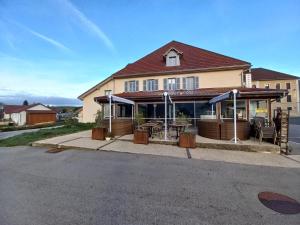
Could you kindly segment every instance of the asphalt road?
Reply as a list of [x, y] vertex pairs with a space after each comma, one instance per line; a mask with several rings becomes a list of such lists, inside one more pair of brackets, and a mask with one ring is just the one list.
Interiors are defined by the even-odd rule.
[[17, 148], [0, 148], [0, 223], [7, 225], [18, 225], [103, 224], [115, 225], [178, 224], [192, 225], [203, 224], [239, 224], [270, 224], [274, 225], [290, 224], [299, 224], [300, 214], [294, 215], [285, 215], [277, 213], [263, 206], [257, 199], [257, 194], [262, 191], [271, 191], [285, 194], [300, 201], [300, 169], [273, 167], [255, 166], [200, 160], [175, 158], [96, 151], [70, 150], [55, 154], [45, 153], [45, 149], [19, 147]]

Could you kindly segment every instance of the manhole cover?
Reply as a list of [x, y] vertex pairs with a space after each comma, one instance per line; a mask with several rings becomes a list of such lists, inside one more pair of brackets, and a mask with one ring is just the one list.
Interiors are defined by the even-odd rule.
[[45, 152], [48, 153], [57, 153], [61, 152], [65, 150], [64, 148], [60, 148], [54, 147], [49, 149]]
[[295, 200], [287, 196], [276, 193], [270, 192], [262, 192], [258, 194], [258, 197], [261, 203], [267, 207], [279, 213], [284, 214], [295, 214], [300, 213], [300, 204]]

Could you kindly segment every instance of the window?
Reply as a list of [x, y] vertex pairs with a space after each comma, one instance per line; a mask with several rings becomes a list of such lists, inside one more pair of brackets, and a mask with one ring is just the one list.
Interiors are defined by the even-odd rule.
[[169, 56], [168, 59], [168, 66], [176, 66], [177, 62], [176, 64], [177, 58], [176, 56]]
[[164, 82], [164, 90], [179, 90], [180, 88], [180, 78], [165, 78], [163, 82]]
[[186, 78], [186, 89], [189, 90], [193, 90], [194, 88], [194, 77], [188, 77], [190, 78]]
[[278, 83], [277, 82], [276, 87], [277, 90], [280, 89], [280, 83]]
[[117, 104], [116, 107], [116, 113], [117, 117], [132, 117], [132, 105], [128, 104]]
[[171, 50], [163, 56], [167, 57], [166, 58], [166, 66], [179, 66], [180, 64], [180, 57], [177, 51], [173, 49], [174, 50]]
[[148, 79], [150, 80], [144, 80], [143, 83], [143, 87], [144, 85], [143, 90], [146, 91], [154, 91], [158, 90], [158, 80], [152, 79]]
[[292, 102], [291, 95], [287, 95], [287, 102]]
[[268, 89], [270, 88], [270, 84], [265, 84], [265, 88]]
[[251, 99], [250, 101], [249, 116], [251, 119], [257, 116], [268, 118], [268, 104], [267, 100], [253, 100]]
[[[105, 118], [109, 118], [109, 104], [104, 104], [104, 116]], [[113, 117], [114, 109], [113, 111], [113, 106], [110, 107], [112, 107], [111, 112]]]
[[287, 107], [287, 110], [290, 110], [288, 111], [292, 110], [292, 107]]
[[[234, 104], [232, 100], [221, 101], [221, 113], [224, 119], [225, 118], [234, 118], [234, 111], [233, 104]], [[246, 119], [246, 104], [245, 100], [238, 100], [236, 101], [237, 119]]]
[[112, 94], [112, 90], [105, 90], [104, 93], [105, 96], [107, 96], [111, 94]]
[[290, 83], [286, 83], [286, 89], [291, 89]]
[[135, 80], [131, 81], [125, 81], [124, 86], [125, 92], [134, 92], [139, 91], [139, 81]]
[[188, 78], [183, 78], [183, 89], [187, 90], [191, 90], [198, 89], [199, 87], [199, 78], [197, 77], [186, 77]]
[[168, 85], [167, 83], [168, 87], [167, 89], [170, 90], [176, 90], [176, 79], [174, 78], [169, 78], [168, 81]]

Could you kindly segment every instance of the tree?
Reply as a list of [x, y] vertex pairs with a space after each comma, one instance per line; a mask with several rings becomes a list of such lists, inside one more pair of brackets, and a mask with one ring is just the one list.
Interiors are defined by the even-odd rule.
[[24, 100], [23, 104], [24, 106], [28, 106], [29, 104], [27, 100]]

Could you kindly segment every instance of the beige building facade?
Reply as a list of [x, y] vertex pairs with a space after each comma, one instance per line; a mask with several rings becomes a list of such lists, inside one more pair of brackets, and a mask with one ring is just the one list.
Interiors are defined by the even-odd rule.
[[[219, 102], [214, 105], [208, 102], [209, 100], [226, 92], [230, 92], [234, 89], [238, 89], [239, 93], [237, 105], [237, 113], [239, 119], [250, 120], [258, 113], [262, 111], [267, 119], [271, 119], [270, 104], [273, 99], [282, 97], [285, 92], [281, 90], [277, 90], [251, 87], [251, 76], [250, 72], [251, 64], [248, 62], [233, 58], [175, 41], [174, 40], [133, 63], [128, 64], [127, 66], [113, 74], [78, 97], [83, 101], [82, 122], [94, 122], [97, 111], [104, 110], [104, 115], [108, 116], [110, 115], [105, 113], [109, 110], [107, 99], [107, 95], [111, 94], [131, 100], [135, 103], [134, 109], [118, 103], [112, 105], [111, 116], [114, 118], [129, 118], [134, 117], [135, 113], [142, 113], [144, 117], [148, 119], [161, 118], [175, 119], [179, 115], [183, 114], [194, 120], [194, 125], [197, 119], [206, 118], [224, 118], [229, 119], [233, 118], [233, 100], [229, 99], [223, 102]], [[172, 104], [168, 104], [166, 114], [163, 98], [163, 92], [168, 92], [172, 99]]]
[[[290, 116], [300, 116], [300, 78], [292, 75], [285, 74], [275, 71], [260, 68], [252, 70], [252, 76], [253, 78], [252, 85], [257, 88], [283, 89], [287, 89], [288, 93], [285, 97], [272, 101], [272, 111], [273, 111], [279, 108], [283, 110], [290, 110]], [[259, 74], [258, 71], [256, 71], [259, 70]]]
[[125, 82], [138, 81], [139, 89], [141, 91], [143, 91], [143, 82], [150, 79], [158, 81], [158, 90], [164, 90], [164, 79], [180, 79], [179, 89], [183, 90], [183, 82], [182, 82], [184, 78], [193, 77], [197, 78], [198, 84], [197, 84], [199, 88], [209, 88], [232, 87], [242, 87], [242, 79], [243, 69], [237, 70], [218, 71], [210, 72], [186, 73], [183, 74], [169, 75], [168, 74], [156, 76], [145, 76], [133, 78], [115, 78], [104, 81], [97, 85], [93, 90], [88, 93], [82, 98], [83, 102], [82, 121], [85, 122], [94, 122], [97, 110], [101, 110], [101, 106], [93, 100], [96, 97], [105, 95], [109, 92], [112, 94], [117, 94], [125, 92]]

